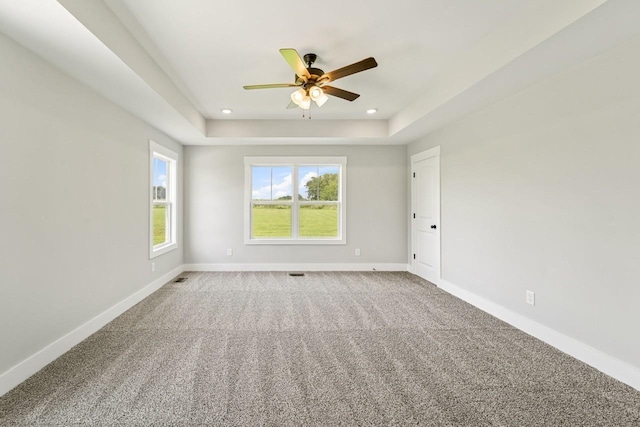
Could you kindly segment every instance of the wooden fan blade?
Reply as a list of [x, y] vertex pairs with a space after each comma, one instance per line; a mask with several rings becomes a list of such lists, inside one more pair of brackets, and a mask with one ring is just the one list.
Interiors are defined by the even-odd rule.
[[295, 49], [289, 48], [280, 49], [280, 52], [285, 59], [298, 77], [306, 77], [307, 80], [311, 77], [303, 61], [298, 53]]
[[246, 90], [259, 89], [278, 88], [297, 87], [298, 87], [298, 85], [289, 83], [283, 83], [281, 84], [273, 84], [253, 85], [249, 85], [244, 86], [242, 87]]
[[376, 67], [378, 65], [376, 61], [372, 56], [363, 60], [327, 73], [326, 73], [319, 78], [318, 81], [324, 81], [328, 82], [332, 81], [369, 69]]
[[338, 97], [349, 101], [353, 101], [361, 95], [355, 93], [344, 90], [330, 86], [322, 86], [322, 89], [326, 94]]
[[294, 102], [292, 100], [286, 108], [289, 109], [297, 108], [299, 106]]

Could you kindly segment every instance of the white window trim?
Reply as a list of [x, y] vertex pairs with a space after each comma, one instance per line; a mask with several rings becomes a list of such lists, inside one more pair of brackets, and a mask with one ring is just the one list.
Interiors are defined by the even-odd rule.
[[[248, 156], [244, 157], [245, 165], [245, 186], [244, 209], [245, 245], [346, 245], [346, 240], [346, 173], [347, 157], [341, 156], [322, 157], [318, 156]], [[298, 213], [293, 207], [299, 203], [297, 187], [298, 179], [298, 171], [296, 166], [340, 166], [339, 198], [339, 202], [301, 202], [305, 204], [340, 204], [340, 215], [338, 227], [338, 238], [267, 238], [251, 239], [252, 172], [251, 166], [292, 166], [292, 231], [298, 230]], [[264, 202], [266, 203], [283, 204], [280, 202]]]
[[[151, 140], [149, 142], [149, 175], [150, 179], [149, 192], [149, 235], [150, 259], [154, 258], [177, 248], [177, 182], [178, 154]], [[168, 198], [167, 202], [170, 207], [170, 231], [169, 242], [154, 246], [153, 241], [153, 161], [154, 157], [158, 157], [169, 162], [169, 168], [167, 179], [168, 184], [167, 188]]]

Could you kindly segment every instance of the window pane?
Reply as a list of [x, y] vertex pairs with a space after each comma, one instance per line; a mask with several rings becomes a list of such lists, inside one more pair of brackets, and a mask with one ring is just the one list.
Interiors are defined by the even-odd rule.
[[252, 200], [257, 201], [286, 200], [292, 200], [292, 168], [289, 166], [268, 167], [262, 166], [252, 166]]
[[167, 205], [163, 204], [153, 204], [153, 245], [155, 246], [167, 242], [169, 233], [168, 234], [169, 214], [170, 210]]
[[253, 166], [252, 169], [252, 200], [271, 200], [271, 167]]
[[255, 204], [252, 208], [252, 237], [256, 238], [275, 237], [291, 237], [291, 205], [267, 205]]
[[338, 214], [339, 210], [337, 205], [317, 205], [301, 205], [299, 208], [299, 233], [300, 237], [338, 237]]
[[153, 159], [153, 169], [152, 173], [153, 179], [153, 186], [152, 188], [153, 200], [167, 200], [167, 183], [168, 161], [163, 160], [155, 157]]
[[[314, 180], [318, 175], [318, 166], [300, 166], [298, 170], [299, 184], [299, 200], [305, 201], [306, 200], [310, 200], [310, 197], [314, 197], [316, 193], [313, 190], [317, 188], [317, 184]], [[309, 190], [310, 186], [312, 189], [311, 194]]]
[[300, 200], [321, 201], [338, 201], [339, 175], [339, 168], [336, 166], [301, 166], [299, 169], [299, 188]]

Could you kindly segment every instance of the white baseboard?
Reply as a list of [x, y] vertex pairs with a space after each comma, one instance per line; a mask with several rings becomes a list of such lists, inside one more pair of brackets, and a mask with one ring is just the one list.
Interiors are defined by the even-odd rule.
[[620, 360], [597, 349], [522, 315], [442, 279], [434, 283], [445, 291], [496, 317], [573, 357], [626, 384], [640, 391], [640, 369], [626, 362]]
[[409, 265], [402, 263], [278, 263], [236, 263], [216, 264], [184, 264], [184, 271], [407, 271]]
[[43, 368], [48, 364], [91, 335], [133, 306], [157, 290], [173, 278], [184, 271], [182, 265], [160, 277], [138, 291], [83, 324], [11, 368], [0, 375], [0, 397]]

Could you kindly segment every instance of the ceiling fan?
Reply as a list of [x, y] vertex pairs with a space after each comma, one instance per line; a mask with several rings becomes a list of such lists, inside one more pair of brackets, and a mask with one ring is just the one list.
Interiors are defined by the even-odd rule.
[[299, 107], [304, 110], [309, 110], [312, 100], [320, 107], [328, 100], [327, 94], [350, 101], [357, 99], [361, 95], [328, 85], [328, 83], [353, 74], [373, 68], [378, 65], [374, 58], [370, 57], [363, 60], [327, 73], [320, 69], [311, 67], [317, 58], [317, 54], [309, 53], [302, 58], [294, 48], [284, 48], [279, 51], [295, 73], [294, 83], [269, 84], [242, 86], [247, 90], [258, 89], [281, 88], [296, 87], [300, 88], [291, 94], [291, 101], [287, 108], [294, 108]]

